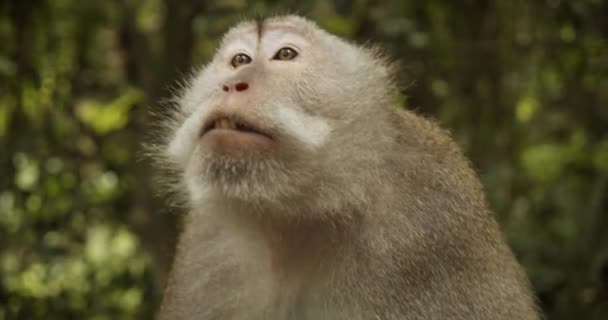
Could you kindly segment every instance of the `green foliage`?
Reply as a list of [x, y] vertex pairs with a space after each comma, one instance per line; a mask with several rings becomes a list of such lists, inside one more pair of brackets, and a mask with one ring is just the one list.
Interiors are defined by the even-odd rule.
[[173, 248], [175, 221], [151, 195], [150, 167], [136, 160], [148, 123], [146, 107], [162, 113], [159, 101], [170, 96], [167, 88], [193, 67], [210, 59], [224, 31], [243, 17], [295, 11], [308, 16], [332, 32], [359, 42], [378, 43], [402, 63], [396, 74], [403, 90], [396, 103], [438, 118], [449, 129], [480, 172], [490, 202], [514, 250], [527, 269], [547, 319], [604, 319], [608, 317], [608, 206], [608, 24], [608, 2], [604, 0], [550, 1], [366, 1], [263, 1], [229, 0], [62, 1], [26, 0], [0, 3], [0, 238], [0, 319], [150, 319], [154, 314]]
[[89, 100], [82, 101], [76, 108], [77, 117], [80, 121], [99, 135], [104, 135], [112, 131], [122, 129], [127, 123], [129, 119], [129, 111], [141, 98], [141, 94], [138, 90], [132, 89], [128, 89], [108, 105], [97, 101]]

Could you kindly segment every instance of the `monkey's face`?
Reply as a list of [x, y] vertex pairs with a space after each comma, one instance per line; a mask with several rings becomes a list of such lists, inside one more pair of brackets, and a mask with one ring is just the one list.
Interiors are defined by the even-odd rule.
[[355, 101], [357, 86], [348, 84], [348, 73], [356, 73], [355, 61], [359, 52], [356, 48], [322, 31], [309, 22], [298, 18], [276, 18], [259, 23], [250, 23], [237, 26], [226, 35], [220, 48], [210, 64], [194, 77], [182, 94], [180, 106], [185, 117], [176, 130], [168, 149], [169, 157], [181, 167], [192, 199], [196, 200], [214, 192], [243, 199], [276, 199], [297, 192], [299, 187], [312, 181], [322, 165], [318, 152], [326, 147], [333, 133], [347, 117], [356, 117], [358, 113], [351, 106], [362, 101]]

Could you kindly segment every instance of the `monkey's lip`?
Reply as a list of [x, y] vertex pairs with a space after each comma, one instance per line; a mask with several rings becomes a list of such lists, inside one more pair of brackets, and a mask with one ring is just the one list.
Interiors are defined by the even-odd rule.
[[261, 136], [272, 140], [272, 136], [249, 121], [240, 116], [233, 114], [216, 113], [216, 114], [211, 115], [204, 125], [200, 135], [202, 137], [212, 131], [221, 130], [229, 130], [235, 132]]

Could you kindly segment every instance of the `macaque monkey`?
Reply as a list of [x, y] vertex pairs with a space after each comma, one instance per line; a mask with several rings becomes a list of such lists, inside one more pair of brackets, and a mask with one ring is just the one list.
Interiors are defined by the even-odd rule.
[[159, 313], [160, 319], [312, 320], [417, 319], [518, 320], [539, 319], [526, 275], [504, 240], [486, 202], [480, 182], [462, 153], [446, 132], [430, 120], [392, 106], [396, 90], [391, 77], [392, 67], [373, 49], [356, 46], [330, 34], [300, 16], [283, 16], [239, 24], [227, 33], [212, 61], [188, 80], [178, 98], [174, 115], [166, 126], [159, 152], [188, 208], [171, 273]]

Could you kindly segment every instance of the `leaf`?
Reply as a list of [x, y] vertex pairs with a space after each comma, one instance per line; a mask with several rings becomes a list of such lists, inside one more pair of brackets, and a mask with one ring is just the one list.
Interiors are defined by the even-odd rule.
[[95, 131], [98, 135], [104, 135], [114, 131], [119, 130], [125, 127], [129, 120], [129, 110], [133, 107], [140, 101], [143, 95], [139, 90], [133, 88], [129, 88], [119, 97], [108, 104], [104, 104], [98, 101], [92, 100], [84, 100], [77, 106], [76, 113], [80, 121]]

